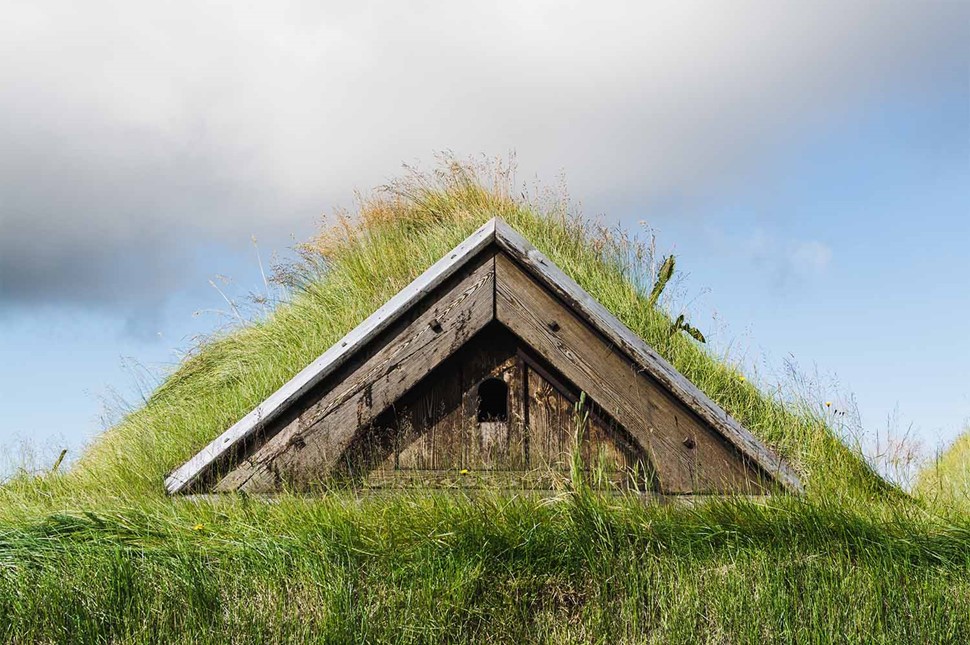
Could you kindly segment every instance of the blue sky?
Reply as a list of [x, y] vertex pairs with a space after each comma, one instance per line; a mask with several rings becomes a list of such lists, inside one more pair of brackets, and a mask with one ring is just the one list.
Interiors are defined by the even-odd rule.
[[637, 230], [645, 219], [657, 233], [659, 248], [676, 252], [693, 321], [714, 337], [714, 345], [744, 347], [747, 364], [770, 380], [786, 358], [838, 377], [839, 397], [853, 392], [868, 431], [883, 429], [893, 409], [930, 449], [955, 437], [970, 416], [970, 127], [970, 12], [959, 3], [860, 3], [743, 3], [714, 10], [708, 4], [643, 5], [539, 5], [527, 12], [503, 5], [472, 11], [432, 2], [406, 14], [368, 3], [354, 8], [290, 5], [254, 11], [205, 2], [190, 14], [138, 3], [106, 4], [77, 15], [70, 4], [39, 5], [12, 12], [0, 59], [0, 100], [8, 124], [0, 140], [0, 447], [25, 439], [49, 454], [65, 444], [75, 454], [101, 427], [102, 399], [138, 401], [144, 373], [161, 374], [201, 335], [229, 322], [226, 304], [209, 279], [235, 299], [263, 288], [250, 237], [256, 234], [264, 261], [312, 232], [322, 213], [353, 205], [354, 189], [367, 190], [396, 176], [403, 162], [433, 166], [434, 152], [447, 149], [459, 155], [517, 155], [520, 179], [555, 183], [561, 171], [582, 210]]

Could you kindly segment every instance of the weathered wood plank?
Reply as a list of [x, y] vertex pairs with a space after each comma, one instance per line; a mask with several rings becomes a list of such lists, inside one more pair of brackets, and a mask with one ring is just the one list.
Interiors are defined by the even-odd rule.
[[403, 470], [446, 470], [460, 467], [460, 446], [455, 435], [461, 423], [461, 380], [457, 378], [444, 378], [428, 384], [423, 391], [407, 396], [394, 407], [403, 409], [403, 414], [410, 418], [413, 431], [409, 434], [401, 432], [399, 436], [397, 468]]
[[241, 419], [167, 477], [164, 485], [169, 494], [185, 492], [212, 466], [230, 454], [236, 447], [255, 435], [272, 422], [285, 410], [345, 363], [347, 359], [386, 329], [414, 305], [466, 265], [469, 260], [494, 241], [496, 218], [486, 223], [387, 302], [359, 325]]
[[[798, 491], [802, 486], [790, 468], [680, 374], [503, 221], [497, 219], [489, 222], [399, 293], [338, 343], [167, 478], [165, 484], [170, 493], [187, 492], [208, 473], [274, 424], [278, 426], [296, 413], [297, 403], [339, 371], [355, 370], [373, 341], [394, 325], [400, 326], [416, 304], [451, 278], [490, 244], [494, 243], [581, 321], [594, 330], [596, 337], [617, 349], [634, 364], [631, 371], [639, 371], [668, 396], [654, 397], [652, 407], [644, 411], [662, 417], [674, 417], [674, 434], [680, 432], [678, 425], [683, 405], [694, 411], [687, 417], [698, 418], [737, 448], [745, 457], [790, 489]], [[336, 409], [321, 400], [294, 434], [298, 451], [303, 433], [322, 424]], [[711, 477], [712, 462], [686, 459], [683, 464], [691, 479]], [[368, 424], [362, 420], [373, 416], [368, 412], [358, 418], [347, 417], [347, 426], [363, 427]], [[529, 461], [531, 435], [524, 433], [521, 441], [524, 461]], [[706, 435], [695, 436], [688, 431], [682, 440], [694, 444], [707, 442]], [[363, 408], [373, 408], [369, 393], [356, 399]], [[508, 440], [510, 452], [515, 438], [515, 424], [509, 426]], [[523, 416], [528, 417], [528, 397], [522, 399]], [[435, 435], [428, 438], [434, 445], [432, 453], [439, 454]], [[393, 380], [392, 376], [386, 379], [389, 388]]]
[[673, 394], [676, 399], [696, 412], [701, 418], [734, 444], [748, 458], [790, 490], [802, 491], [801, 481], [790, 467], [675, 369], [654, 350], [625, 326], [503, 220], [497, 218], [495, 229], [496, 244], [609, 341], [631, 358], [652, 377]]
[[[759, 489], [757, 472], [746, 467], [739, 455], [733, 454], [724, 441], [702, 426], [684, 406], [671, 407], [668, 400], [657, 393], [663, 390], [641, 374], [631, 360], [603, 341], [590, 326], [573, 313], [508, 258], [500, 254], [496, 258], [496, 315], [498, 320], [521, 338], [575, 385], [585, 391], [636, 438], [648, 453], [659, 478], [663, 491], [668, 493], [751, 492], [751, 488]], [[706, 459], [711, 467], [697, 468], [697, 459]]]
[[514, 367], [515, 347], [510, 334], [498, 328], [498, 335], [491, 334], [478, 340], [461, 364], [465, 391], [463, 397], [463, 431], [464, 453], [463, 467], [469, 469], [509, 468], [509, 422], [478, 422], [478, 385], [489, 378], [496, 378], [508, 384], [511, 378], [510, 373]]
[[[631, 484], [643, 491], [656, 489], [656, 477], [646, 452], [626, 430], [608, 416], [602, 408], [598, 406], [590, 398], [585, 401], [588, 416], [589, 430], [588, 441], [592, 444], [605, 444], [607, 454], [613, 455], [626, 471], [625, 484]], [[543, 366], [528, 351], [520, 351], [520, 356], [527, 365], [527, 377], [532, 381], [543, 381], [558, 392], [573, 408], [580, 400], [581, 392], [576, 389], [574, 385], [567, 385], [560, 377], [553, 374], [547, 366]], [[597, 452], [601, 455], [605, 452], [594, 445], [587, 444], [584, 448], [583, 456], [586, 463], [592, 463], [597, 457]]]
[[[538, 469], [549, 469], [568, 475], [571, 468], [571, 455], [576, 448], [576, 398], [565, 392], [534, 369], [527, 368], [530, 412], [528, 430], [530, 439], [536, 443], [537, 449], [529, 455], [535, 459], [532, 467]], [[619, 440], [618, 433], [608, 428], [605, 422], [593, 414], [589, 414], [582, 442], [578, 449], [591, 484], [598, 487], [628, 488], [635, 472], [643, 473], [643, 465], [638, 472], [634, 470], [635, 464], [640, 460], [639, 451]], [[643, 482], [635, 486], [640, 489], [646, 488]]]
[[260, 492], [277, 489], [282, 483], [298, 488], [325, 479], [358, 430], [391, 405], [493, 319], [494, 299], [494, 261], [490, 256], [469, 269], [469, 273], [432, 303], [372, 356], [311, 405], [297, 418], [268, 440], [252, 455], [219, 482], [215, 489], [224, 491], [237, 490]]
[[526, 424], [525, 401], [526, 396], [525, 365], [521, 357], [515, 355], [511, 359], [511, 368], [507, 371], [509, 392], [508, 445], [506, 449], [508, 456], [508, 467], [513, 470], [523, 470], [527, 467], [525, 422]]
[[527, 374], [529, 409], [528, 425], [530, 452], [530, 468], [537, 469], [568, 470], [568, 458], [564, 451], [568, 447], [562, 437], [564, 423], [568, 426], [568, 410], [563, 409], [570, 406], [555, 388], [533, 370], [529, 370]]
[[375, 471], [364, 482], [363, 487], [371, 489], [392, 489], [431, 488], [549, 491], [562, 490], [568, 483], [568, 472], [548, 470], [506, 470], [494, 468], [482, 469], [419, 470]]

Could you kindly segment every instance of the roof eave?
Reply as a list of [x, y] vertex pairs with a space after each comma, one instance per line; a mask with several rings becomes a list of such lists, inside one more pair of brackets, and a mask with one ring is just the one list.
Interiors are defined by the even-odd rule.
[[254, 435], [278, 417], [280, 413], [344, 364], [349, 357], [396, 321], [409, 308], [450, 277], [469, 260], [494, 241], [498, 218], [492, 218], [388, 301], [376, 311], [236, 423], [211, 442], [166, 478], [165, 487], [169, 495], [186, 492], [217, 462], [232, 451], [233, 447]]
[[761, 442], [695, 385], [681, 374], [642, 339], [627, 327], [512, 227], [499, 217], [495, 219], [495, 240], [498, 246], [512, 257], [579, 314], [594, 328], [619, 347], [625, 354], [670, 391], [684, 404], [693, 410], [763, 470], [792, 492], [803, 492], [803, 486], [797, 474], [778, 456]]
[[186, 493], [215, 464], [231, 452], [236, 445], [253, 436], [278, 417], [280, 413], [335, 371], [351, 356], [397, 320], [403, 313], [455, 273], [470, 259], [494, 242], [532, 275], [578, 313], [590, 325], [614, 344], [739, 449], [743, 454], [790, 491], [801, 492], [803, 488], [799, 478], [790, 467], [674, 368], [664, 359], [501, 218], [496, 217], [488, 221], [300, 372], [165, 479], [168, 494]]

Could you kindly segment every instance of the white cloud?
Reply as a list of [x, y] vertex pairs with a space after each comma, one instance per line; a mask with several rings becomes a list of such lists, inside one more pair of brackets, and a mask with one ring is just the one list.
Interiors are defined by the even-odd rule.
[[[304, 230], [322, 210], [394, 175], [402, 161], [427, 160], [437, 150], [501, 155], [515, 148], [525, 176], [551, 177], [565, 167], [572, 191], [593, 205], [705, 194], [743, 176], [772, 149], [826, 116], [882, 92], [966, 74], [968, 4], [765, 2], [723, 3], [452, 3], [192, 3], [30, 3], [6, 8], [0, 30], [0, 241], [0, 301], [111, 303], [164, 296], [177, 284], [192, 246], [268, 232]], [[814, 271], [829, 262], [821, 246], [795, 249], [798, 262]]]

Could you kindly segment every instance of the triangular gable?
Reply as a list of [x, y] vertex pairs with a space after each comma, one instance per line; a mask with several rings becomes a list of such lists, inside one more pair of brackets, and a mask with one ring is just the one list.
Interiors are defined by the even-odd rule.
[[738, 473], [752, 467], [763, 477], [795, 492], [802, 488], [797, 477], [785, 463], [718, 406], [499, 217], [485, 224], [287, 383], [165, 479], [166, 490], [171, 494], [213, 489], [233, 490], [248, 482], [277, 475], [277, 469], [311, 436], [310, 457], [329, 469], [362, 429], [489, 324], [502, 324], [620, 422], [652, 458], [665, 493], [711, 492], [712, 486], [697, 486], [706, 469], [698, 453], [717, 457], [706, 466], [708, 472], [738, 463]]

